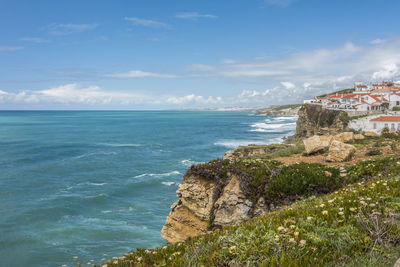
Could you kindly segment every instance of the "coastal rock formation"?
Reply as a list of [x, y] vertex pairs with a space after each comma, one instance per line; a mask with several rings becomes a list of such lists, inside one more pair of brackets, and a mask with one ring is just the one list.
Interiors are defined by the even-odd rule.
[[206, 233], [209, 228], [217, 228], [226, 225], [246, 221], [253, 217], [259, 216], [268, 212], [268, 208], [263, 198], [258, 199], [257, 203], [253, 203], [242, 191], [240, 182], [238, 178], [235, 174], [228, 173], [227, 178], [226, 185], [219, 191], [217, 186], [211, 181], [202, 177], [196, 177], [192, 176], [184, 178], [177, 192], [179, 199], [171, 207], [171, 211], [162, 230], [161, 235], [170, 243], [174, 243], [183, 241], [190, 237]]
[[244, 221], [250, 219], [253, 203], [247, 199], [241, 190], [240, 185], [238, 179], [233, 175], [232, 178], [224, 189], [222, 194], [220, 198], [216, 201], [215, 205], [214, 222], [215, 225], [221, 226]]
[[300, 109], [298, 113], [299, 117], [297, 121], [296, 133], [296, 137], [299, 138], [310, 137], [314, 135], [334, 135], [346, 130], [349, 122], [349, 117], [346, 112], [334, 110], [325, 109], [318, 105], [304, 104]]
[[171, 206], [171, 211], [162, 230], [161, 234], [168, 242], [173, 243], [180, 242], [185, 240], [189, 237], [197, 236], [205, 233], [208, 225], [207, 221], [202, 220], [196, 216], [193, 212], [186, 207], [185, 208], [179, 200]]
[[333, 140], [329, 148], [329, 153], [327, 157], [327, 161], [338, 162], [343, 161], [346, 159], [351, 158], [354, 153], [355, 153], [356, 149], [353, 145], [346, 144], [342, 142], [335, 140]]
[[333, 137], [331, 136], [320, 136], [317, 135], [313, 136], [304, 140], [303, 141], [305, 149], [307, 154], [311, 154], [316, 152], [321, 151], [328, 147], [329, 147]]

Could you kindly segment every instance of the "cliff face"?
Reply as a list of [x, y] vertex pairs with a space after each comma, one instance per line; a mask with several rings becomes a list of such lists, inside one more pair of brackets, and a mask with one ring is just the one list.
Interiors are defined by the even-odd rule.
[[315, 135], [334, 135], [347, 129], [349, 121], [349, 117], [346, 112], [341, 111], [331, 110], [325, 109], [318, 105], [314, 105], [304, 104], [300, 109], [298, 113], [299, 119], [298, 117], [296, 128], [296, 137], [300, 138], [305, 137], [309, 137]]
[[[205, 233], [209, 230], [222, 227], [222, 226], [241, 222], [268, 212], [263, 199], [261, 198], [256, 201], [251, 199], [248, 194], [241, 189], [246, 186], [242, 177], [230, 172], [222, 173], [214, 170], [209, 166], [203, 169], [206, 173], [202, 174], [195, 174], [196, 170], [189, 170], [185, 176], [177, 192], [179, 199], [172, 205], [170, 213], [162, 230], [162, 236], [170, 243], [174, 243], [183, 241], [190, 237]], [[215, 181], [209, 177], [215, 175], [223, 178]], [[199, 166], [193, 166], [192, 168], [199, 168]], [[209, 173], [214, 171], [216, 173]]]

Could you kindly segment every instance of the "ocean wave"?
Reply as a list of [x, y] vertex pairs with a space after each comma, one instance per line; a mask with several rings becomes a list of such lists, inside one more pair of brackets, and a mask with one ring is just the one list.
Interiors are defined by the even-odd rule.
[[160, 182], [164, 185], [169, 186], [177, 185], [177, 183], [175, 182]]
[[95, 152], [91, 153], [86, 153], [75, 157], [72, 159], [79, 159], [92, 156], [101, 155], [116, 155], [119, 153], [115, 152]]
[[251, 132], [261, 132], [268, 133], [281, 132], [289, 130], [293, 130], [295, 128], [296, 124], [295, 122], [285, 123], [272, 123], [258, 122], [260, 123], [255, 123], [251, 125], [251, 128], [254, 128], [249, 130]]
[[99, 143], [98, 145], [113, 147], [138, 147], [142, 146], [141, 144], [129, 143], [123, 144], [125, 143]]
[[155, 174], [153, 173], [146, 173], [135, 176], [132, 178], [139, 178], [147, 176], [152, 177], [167, 177], [175, 175], [182, 175], [182, 173], [178, 171], [171, 171], [171, 172]]
[[274, 117], [275, 120], [294, 120], [298, 119], [298, 116], [281, 116], [277, 117]]
[[189, 159], [184, 159], [186, 160], [182, 160], [181, 163], [183, 165], [187, 167], [189, 167], [196, 164], [200, 164], [204, 162], [199, 162]]

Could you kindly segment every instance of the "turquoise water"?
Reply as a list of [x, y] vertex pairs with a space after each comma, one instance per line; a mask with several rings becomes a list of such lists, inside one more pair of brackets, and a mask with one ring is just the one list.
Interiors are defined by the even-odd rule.
[[104, 253], [113, 256], [119, 256], [138, 247], [152, 248], [166, 244], [160, 233], [171, 205], [176, 199], [176, 191], [183, 174], [191, 164], [208, 161], [222, 156], [227, 150], [239, 145], [250, 144], [275, 143], [281, 141], [282, 136], [294, 134], [296, 117], [256, 117], [250, 112], [172, 111], [115, 111], [111, 112], [95, 111], [1, 111], [0, 119], [0, 266], [49, 266], [74, 265], [73, 256], [78, 256], [80, 262], [85, 263], [92, 259], [99, 263]]

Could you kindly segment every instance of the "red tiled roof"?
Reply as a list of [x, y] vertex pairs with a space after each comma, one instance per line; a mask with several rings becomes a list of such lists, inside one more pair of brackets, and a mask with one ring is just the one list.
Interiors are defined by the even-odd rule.
[[400, 122], [400, 116], [383, 116], [373, 119], [369, 120], [371, 121], [375, 121], [390, 122]]

